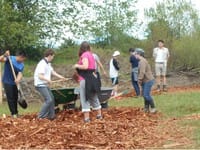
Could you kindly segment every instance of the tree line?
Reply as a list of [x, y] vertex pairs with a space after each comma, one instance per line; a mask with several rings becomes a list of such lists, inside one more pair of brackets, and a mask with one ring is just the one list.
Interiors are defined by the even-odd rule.
[[57, 49], [61, 49], [69, 47], [75, 44], [77, 40], [87, 40], [92, 38], [91, 43], [98, 47], [106, 48], [116, 48], [122, 51], [126, 51], [130, 47], [141, 47], [145, 49], [149, 58], [158, 39], [163, 39], [170, 50], [171, 56], [170, 67], [173, 69], [179, 69], [179, 68], [188, 70], [199, 67], [198, 57], [200, 53], [198, 43], [200, 31], [199, 13], [191, 4], [191, 0], [166, 0], [156, 3], [156, 7], [145, 10], [145, 16], [148, 20], [145, 32], [145, 39], [138, 39], [135, 33], [140, 30], [140, 28], [143, 23], [139, 17], [138, 19], [138, 11], [137, 0], [109, 0], [105, 1], [101, 0], [72, 0], [68, 1], [58, 0], [1, 0], [0, 3], [0, 46], [1, 50], [10, 49], [12, 53], [18, 50], [26, 50], [31, 58], [36, 60], [40, 54], [41, 55], [43, 49], [49, 47], [54, 47], [55, 42], [47, 42], [50, 41], [63, 41], [63, 44]]

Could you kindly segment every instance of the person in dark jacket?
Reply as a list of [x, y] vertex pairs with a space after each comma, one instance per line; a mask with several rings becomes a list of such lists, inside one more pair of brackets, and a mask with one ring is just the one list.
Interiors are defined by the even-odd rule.
[[120, 53], [119, 51], [115, 51], [112, 56], [113, 56], [111, 60], [110, 61], [110, 65], [109, 70], [110, 68], [109, 72], [113, 87], [113, 90], [111, 96], [117, 96], [118, 86], [119, 81], [118, 80], [119, 73], [118, 73], [120, 68], [119, 65], [118, 60], [117, 62], [117, 58], [120, 54]]
[[135, 49], [134, 51], [134, 48], [130, 48], [129, 50], [130, 56], [131, 70], [131, 76], [132, 84], [135, 90], [136, 96], [140, 96], [140, 88], [138, 84], [138, 64], [139, 60], [135, 58], [137, 57], [134, 56]]

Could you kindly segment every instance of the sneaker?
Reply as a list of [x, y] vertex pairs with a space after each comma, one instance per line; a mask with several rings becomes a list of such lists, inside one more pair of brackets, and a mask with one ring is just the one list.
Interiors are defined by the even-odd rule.
[[11, 116], [14, 118], [18, 118], [18, 116], [19, 115], [15, 114]]
[[144, 112], [147, 113], [149, 113], [149, 109], [148, 108], [144, 108]]
[[103, 119], [102, 115], [98, 115], [97, 114], [96, 119], [102, 120], [100, 119]]
[[90, 119], [88, 118], [86, 119], [84, 119], [85, 124], [86, 123], [89, 123], [90, 121]]
[[156, 108], [151, 108], [150, 113], [156, 113], [157, 112]]

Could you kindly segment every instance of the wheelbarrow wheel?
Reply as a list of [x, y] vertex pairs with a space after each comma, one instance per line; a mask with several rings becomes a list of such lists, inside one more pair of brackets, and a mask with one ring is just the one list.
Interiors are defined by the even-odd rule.
[[63, 110], [74, 110], [75, 108], [75, 103], [71, 103], [63, 105]]
[[54, 109], [56, 114], [60, 112], [60, 108], [59, 107], [55, 107]]
[[108, 107], [108, 101], [103, 102], [101, 104], [101, 108], [103, 109], [107, 109]]

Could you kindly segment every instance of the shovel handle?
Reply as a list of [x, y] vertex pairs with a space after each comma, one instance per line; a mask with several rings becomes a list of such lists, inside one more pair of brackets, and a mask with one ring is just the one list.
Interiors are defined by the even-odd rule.
[[72, 80], [72, 78], [63, 78], [65, 79], [54, 80], [56, 81], [51, 81], [51, 83], [54, 83], [67, 81]]
[[12, 73], [14, 77], [15, 81], [16, 79], [16, 75], [14, 69], [13, 64], [11, 60], [11, 56], [8, 56], [8, 59], [11, 67]]
[[[8, 56], [8, 58], [12, 72], [14, 79], [16, 80], [17, 77], [16, 76], [13, 65], [11, 58], [11, 56]], [[17, 84], [17, 87], [19, 91], [20, 89], [19, 84]]]

